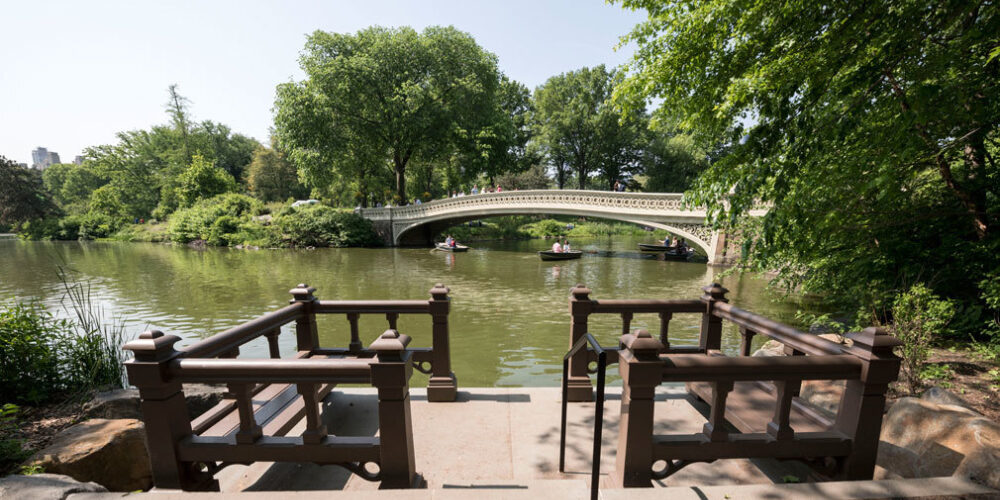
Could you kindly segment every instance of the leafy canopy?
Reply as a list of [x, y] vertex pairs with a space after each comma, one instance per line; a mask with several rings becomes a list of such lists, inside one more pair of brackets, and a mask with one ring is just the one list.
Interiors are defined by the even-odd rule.
[[779, 270], [790, 285], [802, 284], [856, 304], [877, 302], [917, 281], [926, 281], [940, 293], [976, 297], [975, 278], [995, 263], [1000, 175], [994, 162], [1000, 106], [999, 60], [988, 61], [1000, 28], [1000, 11], [993, 2], [952, 0], [933, 2], [910, 0], [820, 3], [807, 1], [745, 0], [686, 1], [622, 0], [624, 7], [648, 10], [649, 17], [622, 40], [638, 44], [638, 51], [628, 67], [629, 76], [615, 92], [619, 104], [635, 108], [655, 97], [664, 101], [655, 116], [658, 123], [688, 131], [701, 146], [725, 145], [727, 153], [712, 164], [692, 192], [691, 201], [710, 205], [715, 223], [739, 223], [750, 207], [760, 199], [774, 205], [761, 224], [744, 228], [746, 263], [760, 270]]

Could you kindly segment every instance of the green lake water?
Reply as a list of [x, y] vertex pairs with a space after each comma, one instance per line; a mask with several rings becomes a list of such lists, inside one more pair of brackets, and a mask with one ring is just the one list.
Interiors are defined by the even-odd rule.
[[[731, 290], [729, 297], [735, 305], [794, 325], [796, 310], [818, 307], [768, 291], [764, 279], [746, 275], [718, 276], [725, 270], [698, 263], [663, 261], [636, 251], [636, 238], [573, 240], [574, 248], [590, 252], [577, 261], [541, 262], [535, 252], [550, 247], [546, 240], [472, 243], [473, 250], [460, 255], [419, 248], [363, 249], [267, 250], [194, 249], [157, 244], [97, 242], [27, 242], [0, 239], [0, 300], [39, 299], [58, 312], [63, 291], [56, 270], [59, 265], [71, 268], [76, 278], [90, 282], [94, 298], [108, 314], [125, 317], [131, 337], [148, 328], [182, 336], [184, 345], [288, 304], [288, 290], [303, 281], [316, 288], [320, 299], [426, 299], [433, 284], [441, 282], [451, 288], [452, 306], [450, 318], [452, 361], [460, 386], [549, 386], [558, 384], [569, 333], [568, 294], [573, 284], [584, 283], [593, 290], [592, 298], [698, 298], [704, 285], [717, 280]], [[326, 346], [346, 346], [350, 326], [344, 316], [320, 316], [321, 342]], [[700, 315], [675, 315], [670, 325], [671, 344], [696, 344]], [[415, 346], [430, 344], [430, 317], [405, 315], [399, 319], [399, 330], [413, 337]], [[591, 331], [603, 345], [615, 345], [620, 327], [620, 317], [600, 314], [591, 318]], [[361, 319], [362, 340], [368, 344], [387, 327], [384, 317], [371, 316]], [[266, 343], [261, 338], [243, 347], [242, 356], [266, 357]], [[631, 326], [658, 331], [657, 315], [636, 315]], [[735, 350], [740, 340], [734, 327], [727, 324], [723, 341], [724, 350]], [[292, 353], [295, 338], [288, 326], [280, 338], [283, 353]], [[415, 373], [413, 386], [425, 385], [426, 377]]]

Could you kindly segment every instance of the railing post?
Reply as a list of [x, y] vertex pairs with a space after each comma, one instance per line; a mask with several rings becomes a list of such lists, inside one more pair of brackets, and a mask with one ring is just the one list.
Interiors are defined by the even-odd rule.
[[660, 312], [658, 314], [660, 321], [660, 332], [659, 339], [665, 350], [670, 348], [669, 337], [669, 323], [672, 318], [672, 312]]
[[317, 302], [317, 298], [313, 295], [316, 289], [303, 283], [292, 289], [288, 292], [294, 297], [289, 303], [303, 303], [303, 307], [302, 316], [296, 320], [297, 351], [311, 351], [319, 347], [318, 334], [314, 307]]
[[350, 325], [350, 333], [349, 352], [354, 353], [360, 352], [363, 348], [363, 344], [361, 343], [359, 329], [359, 319], [360, 315], [357, 313], [347, 313], [346, 316]]
[[706, 304], [706, 309], [703, 315], [700, 336], [700, 348], [707, 350], [721, 350], [722, 319], [712, 313], [716, 302], [729, 302], [725, 295], [729, 290], [717, 283], [713, 283], [703, 288], [704, 294], [700, 299]]
[[755, 335], [754, 331], [746, 327], [740, 327], [739, 331], [741, 336], [740, 353], [741, 356], [747, 357], [751, 355], [752, 345], [752, 340]]
[[270, 358], [275, 359], [280, 359], [280, 355], [279, 336], [281, 332], [280, 328], [276, 328], [264, 334], [267, 340], [269, 350], [269, 354]]
[[623, 385], [619, 426], [619, 439], [617, 447], [615, 470], [611, 478], [614, 487], [651, 487], [653, 462], [652, 455], [652, 445], [655, 389], [662, 381], [663, 362], [658, 357], [663, 348], [662, 344], [645, 330], [641, 330], [634, 334], [623, 335], [620, 340], [626, 350], [620, 352], [619, 369]]
[[457, 392], [457, 379], [451, 369], [450, 356], [450, 346], [448, 316], [450, 307], [449, 289], [438, 282], [430, 291], [429, 311], [432, 317], [433, 324], [432, 331], [432, 374], [428, 382], [427, 393], [429, 402], [451, 402], [455, 400]]
[[[577, 284], [571, 291], [569, 306], [571, 318], [569, 346], [570, 350], [588, 331], [588, 317], [593, 309], [593, 304], [589, 296], [592, 291], [582, 284]], [[589, 353], [585, 350], [580, 350], [571, 357], [569, 366], [568, 391], [568, 400], [575, 402], [593, 401], [592, 385], [588, 375]]]
[[853, 346], [844, 350], [864, 362], [860, 379], [847, 381], [834, 427], [852, 438], [851, 454], [847, 457], [840, 472], [843, 479], [852, 480], [872, 480], [875, 465], [888, 384], [897, 379], [901, 359], [893, 353], [893, 349], [903, 343], [882, 328], [869, 327], [858, 333], [850, 333], [845, 336], [853, 341]]
[[177, 448], [178, 442], [192, 434], [191, 424], [180, 383], [169, 378], [167, 366], [181, 354], [172, 347], [180, 338], [174, 335], [165, 335], [159, 331], [147, 331], [128, 343], [123, 348], [133, 352], [134, 359], [125, 363], [129, 382], [138, 388], [141, 400], [141, 406], [154, 484], [156, 489], [180, 489], [188, 491], [219, 491], [219, 484], [210, 474], [203, 472], [192, 463], [179, 461]]
[[416, 480], [415, 461], [408, 381], [412, 373], [412, 355], [406, 348], [410, 341], [410, 337], [388, 329], [369, 347], [377, 354], [377, 362], [371, 365], [373, 385], [377, 388], [379, 400], [378, 416], [379, 420], [381, 488], [412, 488]]

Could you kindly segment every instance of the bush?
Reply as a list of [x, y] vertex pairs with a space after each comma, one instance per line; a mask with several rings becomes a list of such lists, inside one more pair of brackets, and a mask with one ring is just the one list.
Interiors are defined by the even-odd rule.
[[31, 450], [25, 450], [22, 445], [22, 441], [11, 436], [17, 428], [17, 413], [19, 409], [17, 405], [6, 403], [0, 406], [0, 475], [6, 474], [11, 469], [25, 459], [31, 454]]
[[69, 312], [75, 316], [75, 321], [57, 319], [38, 302], [15, 302], [0, 306], [0, 381], [0, 401], [37, 405], [65, 396], [107, 386], [122, 387], [124, 383], [124, 354], [121, 348], [125, 337], [121, 321], [113, 321], [110, 325], [104, 322], [100, 311], [91, 301], [89, 287], [67, 281], [65, 274], [60, 274], [69, 300]]
[[890, 330], [903, 344], [900, 349], [902, 358], [901, 381], [911, 393], [918, 393], [922, 385], [923, 366], [929, 355], [931, 344], [934, 338], [943, 334], [954, 315], [955, 306], [952, 301], [941, 299], [923, 284], [917, 284], [896, 298], [892, 308], [893, 321]]
[[535, 237], [558, 236], [564, 236], [567, 232], [566, 223], [551, 219], [546, 219], [527, 225], [524, 228], [528, 233]]
[[273, 221], [278, 232], [283, 246], [302, 247], [342, 247], [379, 246], [381, 241], [375, 232], [371, 222], [350, 211], [337, 210], [324, 205], [307, 205], [292, 209], [283, 209]]
[[236, 234], [242, 224], [248, 223], [254, 215], [258, 215], [265, 210], [261, 202], [248, 196], [232, 193], [227, 193], [197, 202], [193, 207], [179, 210], [170, 217], [169, 234], [172, 241], [183, 243], [201, 239], [214, 245], [229, 245], [238, 242]]

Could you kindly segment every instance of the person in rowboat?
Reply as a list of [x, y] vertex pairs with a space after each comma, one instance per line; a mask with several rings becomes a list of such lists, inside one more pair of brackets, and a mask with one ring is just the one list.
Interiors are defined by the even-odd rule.
[[552, 252], [557, 253], [562, 253], [563, 249], [558, 239], [558, 237], [554, 243], [553, 242], [552, 248]]
[[563, 252], [571, 252], [571, 248], [570, 243], [567, 238], [566, 240], [565, 238], [563, 245]]

